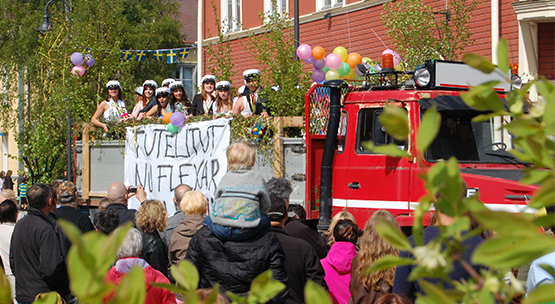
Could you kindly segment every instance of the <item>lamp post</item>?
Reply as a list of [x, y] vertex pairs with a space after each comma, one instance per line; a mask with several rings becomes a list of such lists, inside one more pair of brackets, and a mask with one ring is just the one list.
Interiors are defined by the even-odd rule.
[[[70, 7], [68, 3], [64, 0], [49, 0], [45, 7], [45, 11], [43, 17], [43, 21], [37, 29], [40, 33], [45, 34], [52, 30], [52, 25], [49, 21], [48, 7], [52, 2], [59, 1], [63, 3], [65, 10], [68, 29], [68, 38], [66, 38], [66, 48], [71, 26], [70, 17]], [[67, 104], [67, 94], [64, 100], [68, 130], [67, 131], [67, 170], [66, 181], [73, 181], [73, 167], [72, 165], [71, 130], [70, 113]]]

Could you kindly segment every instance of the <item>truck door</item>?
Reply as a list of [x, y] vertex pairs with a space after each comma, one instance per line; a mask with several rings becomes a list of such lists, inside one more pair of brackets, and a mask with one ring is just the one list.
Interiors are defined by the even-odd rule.
[[347, 177], [347, 198], [344, 203], [345, 207], [350, 211], [356, 214], [357, 219], [363, 220], [362, 224], [368, 219], [373, 212], [379, 209], [386, 209], [394, 215], [407, 214], [409, 210], [409, 185], [412, 163], [407, 160], [374, 153], [368, 150], [366, 144], [371, 141], [375, 146], [393, 143], [406, 150], [407, 142], [395, 140], [392, 136], [388, 135], [378, 118], [383, 111], [383, 104], [366, 107], [361, 107], [356, 116], [356, 125], [354, 151], [350, 154], [349, 167]]

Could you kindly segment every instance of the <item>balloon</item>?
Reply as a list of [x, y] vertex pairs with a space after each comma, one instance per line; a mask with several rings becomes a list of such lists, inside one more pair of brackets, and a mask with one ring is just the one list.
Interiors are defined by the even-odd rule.
[[168, 124], [171, 123], [171, 119], [172, 113], [170, 112], [166, 112], [168, 113], [165, 113], [163, 117], [163, 121]]
[[84, 58], [85, 62], [86, 63], [88, 67], [92, 67], [95, 63], [95, 59], [93, 58], [91, 54], [85, 54]]
[[72, 54], [70, 58], [71, 58], [71, 62], [75, 65], [82, 65], [84, 63], [84, 59], [82, 54], [78, 52], [76, 52]]
[[310, 64], [312, 64], [314, 61], [315, 63], [315, 60], [312, 55], [308, 58], [303, 60], [307, 63]]
[[372, 63], [373, 61], [371, 58], [367, 57], [363, 57], [362, 60], [363, 63]]
[[362, 63], [362, 59], [361, 55], [355, 52], [348, 55], [347, 62], [350, 66], [352, 69], [356, 68], [356, 65]]
[[351, 69], [348, 75], [346, 76], [345, 77], [345, 78], [350, 79], [355, 79], [357, 75], [356, 74], [355, 69]]
[[380, 65], [378, 64], [377, 63], [374, 67], [374, 69], [378, 72], [380, 72], [382, 69]]
[[392, 54], [393, 56], [393, 60], [394, 66], [400, 65], [399, 64], [401, 60], [401, 56], [396, 52], [390, 49], [386, 49], [382, 54], [382, 57], [385, 54]]
[[170, 120], [171, 124], [177, 127], [178, 127], [182, 126], [185, 120], [185, 116], [181, 113], [180, 112], [176, 112], [172, 114], [171, 115]]
[[332, 53], [334, 54], [329, 54], [326, 58], [326, 65], [330, 70], [334, 70], [339, 68], [341, 66], [341, 62], [342, 62], [341, 58], [338, 54]]
[[323, 66], [325, 67], [321, 70], [324, 72], [326, 72], [330, 70], [330, 68], [326, 66]]
[[317, 69], [316, 69], [311, 72], [313, 72], [311, 78], [313, 81], [318, 83], [325, 80], [326, 78], [326, 73], [321, 70]]
[[326, 64], [324, 59], [320, 59], [322, 60], [315, 60], [313, 64], [314, 68], [317, 69], [321, 70], [325, 67], [325, 63]]
[[349, 64], [345, 62], [342, 62], [341, 66], [337, 69], [337, 73], [338, 72], [340, 76], [347, 76], [350, 72], [351, 69], [350, 68]]
[[330, 70], [326, 73], [325, 78], [327, 80], [341, 79], [339, 73], [335, 70]]
[[80, 65], [77, 65], [72, 68], [71, 73], [76, 76], [79, 77], [83, 76], [86, 70], [86, 68]]
[[318, 46], [312, 49], [312, 57], [316, 60], [322, 60], [325, 56], [325, 51], [322, 47]]
[[174, 124], [169, 123], [167, 126], [167, 131], [169, 131], [171, 133], [176, 133], [178, 131], [178, 127], [173, 125]]
[[297, 49], [297, 54], [300, 59], [305, 59], [309, 58], [312, 54], [312, 50], [310, 46], [307, 44], [301, 44]]
[[333, 53], [339, 55], [341, 59], [341, 61], [346, 62], [348, 57], [348, 53], [346, 49], [344, 47], [340, 46], [334, 49]]

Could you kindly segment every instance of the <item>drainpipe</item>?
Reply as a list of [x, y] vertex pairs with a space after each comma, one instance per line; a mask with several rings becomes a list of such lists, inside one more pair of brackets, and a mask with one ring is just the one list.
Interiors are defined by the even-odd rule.
[[204, 0], [200, 0], [199, 2], [198, 0], [197, 33], [197, 84], [198, 86], [201, 82], [202, 74], [202, 58], [203, 36], [203, 4]]
[[491, 44], [492, 50], [492, 63], [494, 64], [498, 64], [497, 50], [499, 42], [499, 0], [492, 0], [491, 3], [491, 36], [492, 46]]
[[317, 227], [318, 231], [326, 231], [329, 227], [331, 221], [332, 203], [332, 197], [331, 195], [333, 162], [337, 144], [337, 135], [340, 121], [341, 109], [340, 98], [341, 100], [341, 91], [344, 81], [339, 79], [325, 82], [324, 87], [330, 88], [330, 115], [328, 123], [328, 127], [324, 145], [321, 169], [320, 196], [320, 202], [319, 221]]

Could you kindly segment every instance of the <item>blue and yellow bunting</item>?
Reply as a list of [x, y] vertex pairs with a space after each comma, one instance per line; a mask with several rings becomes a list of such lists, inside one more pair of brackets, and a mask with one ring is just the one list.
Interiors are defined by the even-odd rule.
[[144, 60], [146, 57], [146, 50], [139, 50], [138, 49], [137, 54], [135, 58], [135, 61], [140, 61], [140, 62], [144, 61]]
[[[107, 56], [113, 55], [112, 54], [117, 56], [121, 53], [121, 59], [127, 61], [132, 60], [142, 62], [146, 60], [147, 54], [152, 52], [155, 59], [162, 61], [165, 57], [167, 64], [173, 64], [178, 62], [178, 60], [182, 60], [187, 58], [190, 52], [190, 48], [177, 48], [173, 49], [147, 50], [103, 50]], [[84, 54], [89, 53], [93, 49], [80, 47], [78, 50]]]
[[153, 53], [155, 59], [159, 60], [163, 60], [164, 56], [164, 54], [162, 50], [154, 50]]
[[122, 59], [127, 61], [131, 59], [133, 52], [134, 51], [128, 50], [123, 50], [122, 53], [122, 57], [121, 57]]
[[189, 52], [189, 49], [187, 48], [183, 48], [179, 50], [179, 55], [180, 59], [184, 59], [188, 56]]
[[176, 63], [177, 59], [177, 57], [176, 50], [168, 50], [167, 53], [167, 63], [169, 64]]

